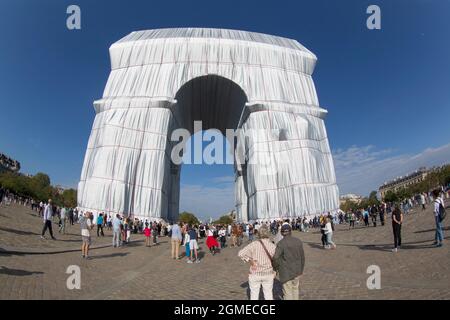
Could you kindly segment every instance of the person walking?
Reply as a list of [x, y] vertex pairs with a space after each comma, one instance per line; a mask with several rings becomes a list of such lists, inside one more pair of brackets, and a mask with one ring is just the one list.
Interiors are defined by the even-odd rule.
[[115, 218], [114, 218], [112, 222], [113, 234], [113, 238], [112, 243], [113, 247], [120, 247], [121, 230], [122, 222], [118, 213]]
[[382, 226], [386, 225], [385, 224], [386, 205], [385, 203], [382, 203], [379, 208], [380, 221]]
[[326, 242], [325, 249], [331, 249], [329, 248], [336, 249], [336, 245], [335, 244], [332, 240], [333, 232], [333, 227], [331, 221], [332, 220], [328, 217], [326, 218], [325, 219], [325, 225], [323, 229], [325, 237], [326, 237]]
[[265, 300], [273, 300], [273, 285], [275, 274], [272, 264], [272, 259], [275, 253], [276, 247], [270, 240], [270, 232], [267, 226], [263, 225], [259, 229], [257, 234], [258, 240], [252, 242], [238, 252], [238, 256], [244, 261], [250, 263], [249, 277], [248, 280], [250, 291], [250, 300], [259, 300], [259, 294], [262, 285]]
[[355, 223], [356, 217], [354, 212], [352, 212], [354, 211], [350, 212], [350, 222], [349, 229], [350, 227], [354, 229], [355, 227]]
[[374, 227], [378, 226], [377, 225], [377, 223], [378, 209], [376, 205], [373, 205], [370, 209], [370, 213], [372, 222]]
[[254, 237], [254, 228], [252, 224], [249, 224], [248, 227], [248, 238], [249, 242], [252, 242]]
[[305, 258], [302, 240], [292, 236], [292, 228], [288, 225], [283, 225], [280, 230], [284, 238], [277, 244], [273, 260], [274, 270], [278, 272], [280, 282], [282, 283], [284, 300], [299, 300], [299, 286], [300, 278], [304, 270]]
[[43, 217], [44, 207], [45, 209], [44, 203], [41, 201], [39, 204], [39, 216], [42, 217]]
[[101, 236], [99, 235], [99, 231], [103, 238], [104, 236], [103, 228], [104, 220], [103, 213], [100, 213], [97, 218], [97, 237]]
[[152, 232], [153, 243], [154, 245], [158, 245], [159, 244], [158, 241], [158, 236], [159, 232], [158, 225], [157, 226], [156, 222], [153, 222], [152, 226], [152, 230], [151, 234]]
[[[197, 229], [196, 231], [195, 227], [191, 227], [193, 228], [189, 228], [188, 235], [189, 233], [189, 243], [190, 255], [190, 259], [186, 262], [189, 263], [193, 263], [194, 261], [196, 262], [194, 263], [199, 263], [201, 261], [198, 258], [198, 250], [199, 248], [197, 240], [198, 238]], [[195, 260], [194, 259], [194, 254], [195, 256]]]
[[125, 234], [125, 238], [127, 245], [130, 242], [131, 238], [132, 220], [131, 222], [130, 218], [126, 218], [124, 226]]
[[3, 188], [1, 186], [0, 188], [0, 205], [2, 204], [5, 192]]
[[236, 247], [237, 243], [238, 230], [238, 226], [235, 224], [233, 224], [231, 231], [231, 239], [232, 247]]
[[173, 259], [180, 259], [179, 250], [182, 238], [181, 227], [180, 229], [181, 222], [180, 224], [174, 223], [171, 228], [171, 255]]
[[59, 233], [65, 234], [66, 223], [67, 209], [64, 207], [62, 207], [60, 213], [60, 222]]
[[219, 244], [217, 240], [214, 236], [214, 231], [213, 233], [212, 227], [208, 226], [206, 228], [206, 234], [207, 238], [206, 240], [206, 244], [212, 255], [215, 255], [216, 251], [218, 250]]
[[441, 247], [443, 244], [443, 239], [444, 239], [442, 223], [443, 219], [442, 213], [445, 212], [445, 206], [443, 198], [440, 196], [440, 192], [439, 190], [435, 190], [433, 191], [434, 203], [434, 207], [433, 211], [435, 220], [436, 227], [435, 234], [435, 240], [433, 244], [437, 246], [437, 247]]
[[325, 218], [322, 216], [321, 215], [319, 222], [320, 220], [320, 225], [321, 239], [322, 247], [325, 248], [326, 248], [327, 245], [326, 238], [325, 230], [326, 222]]
[[225, 248], [226, 242], [226, 232], [225, 227], [221, 227], [218, 233], [220, 243], [220, 247], [223, 248]]
[[394, 238], [394, 247], [391, 252], [397, 252], [401, 245], [401, 227], [403, 220], [403, 215], [398, 204], [397, 204], [394, 209], [392, 213], [392, 223]]
[[69, 211], [69, 222], [71, 226], [74, 225], [74, 212], [73, 208], [70, 208]]
[[369, 225], [369, 213], [367, 209], [364, 209], [363, 215], [364, 219], [364, 223], [367, 228]]
[[53, 208], [52, 203], [52, 199], [49, 199], [48, 202], [43, 211], [43, 218], [44, 224], [41, 236], [41, 239], [45, 239], [45, 234], [48, 228], [51, 237], [53, 240], [57, 240], [56, 239], [53, 235], [52, 226]]
[[185, 255], [188, 259], [188, 262], [190, 259], [190, 241], [189, 232], [188, 234], [189, 229], [188, 225], [185, 225], [185, 230], [184, 237], [183, 246], [185, 246]]
[[80, 222], [82, 241], [82, 248], [81, 246], [82, 253], [82, 257], [86, 259], [90, 259], [89, 254], [89, 248], [91, 244], [91, 240], [90, 231], [94, 226], [93, 221], [92, 223], [93, 217], [92, 213], [88, 212], [85, 212], [83, 216], [81, 217], [79, 222]]
[[244, 230], [242, 225], [238, 225], [237, 232], [237, 246], [240, 247], [242, 245], [243, 241]]
[[146, 247], [150, 247], [151, 245], [150, 246], [151, 229], [150, 230], [148, 222], [145, 222], [145, 227], [143, 231], [145, 238], [145, 243]]
[[426, 200], [424, 194], [422, 194], [424, 193], [420, 194], [420, 202], [422, 207], [422, 211], [424, 211], [426, 208]]

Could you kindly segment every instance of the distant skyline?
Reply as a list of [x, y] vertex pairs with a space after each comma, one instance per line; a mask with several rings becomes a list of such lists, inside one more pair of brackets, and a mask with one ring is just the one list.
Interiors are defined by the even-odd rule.
[[[387, 180], [406, 174], [422, 166], [430, 167], [450, 161], [450, 44], [447, 40], [450, 29], [450, 1], [423, 1], [419, 0], [377, 1], [354, 0], [342, 1], [227, 1], [226, 5], [216, 1], [105, 1], [3, 0], [0, 4], [0, 28], [2, 35], [2, 47], [0, 51], [0, 152], [20, 161], [24, 173], [47, 172], [55, 186], [77, 187], [88, 139], [95, 114], [92, 105], [93, 100], [101, 98], [110, 69], [108, 46], [132, 31], [168, 27], [216, 27], [261, 32], [295, 39], [317, 55], [318, 61], [313, 77], [320, 103], [329, 113], [325, 121], [336, 169], [337, 180], [341, 194], [356, 193], [364, 196]], [[180, 209], [193, 212], [204, 218], [216, 217], [234, 208], [233, 169], [231, 165], [184, 165], [181, 174], [181, 198]], [[82, 13], [81, 30], [71, 31], [66, 28], [66, 8], [73, 3], [79, 5]], [[382, 30], [367, 30], [366, 25], [366, 9], [371, 3], [381, 6]]]

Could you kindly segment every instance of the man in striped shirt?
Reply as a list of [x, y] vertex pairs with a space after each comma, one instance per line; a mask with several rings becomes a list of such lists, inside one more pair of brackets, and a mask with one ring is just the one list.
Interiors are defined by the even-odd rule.
[[276, 247], [270, 240], [270, 233], [268, 228], [266, 225], [262, 225], [259, 229], [257, 234], [259, 240], [251, 243], [241, 250], [239, 251], [238, 256], [243, 260], [250, 263], [249, 281], [250, 295], [250, 300], [259, 300], [260, 287], [262, 286], [265, 300], [273, 300], [273, 284], [275, 273], [272, 264], [272, 258], [274, 255]]

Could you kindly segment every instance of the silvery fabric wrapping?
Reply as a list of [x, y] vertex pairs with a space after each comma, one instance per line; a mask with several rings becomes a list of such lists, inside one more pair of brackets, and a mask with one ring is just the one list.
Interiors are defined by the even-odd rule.
[[78, 190], [79, 209], [97, 212], [120, 213], [144, 218], [174, 220], [178, 214], [180, 168], [172, 163], [170, 156], [174, 144], [169, 138], [174, 129], [182, 127], [194, 133], [193, 120], [202, 120], [206, 125], [203, 129], [216, 128], [220, 130], [240, 128], [246, 142], [240, 147], [245, 160], [235, 165], [236, 181], [235, 191], [237, 216], [241, 221], [310, 215], [337, 210], [340, 205], [332, 158], [324, 124], [325, 110], [320, 108], [312, 76], [316, 61], [316, 56], [295, 40], [251, 32], [217, 29], [182, 28], [178, 29], [161, 29], [133, 32], [110, 47], [111, 71], [102, 98], [94, 103], [96, 114], [87, 149]]

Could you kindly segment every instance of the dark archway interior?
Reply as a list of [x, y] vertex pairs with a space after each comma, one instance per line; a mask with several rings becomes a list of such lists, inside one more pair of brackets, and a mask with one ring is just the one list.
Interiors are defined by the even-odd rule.
[[239, 85], [228, 79], [217, 75], [208, 75], [195, 78], [189, 81], [180, 88], [176, 95], [175, 99], [177, 100], [176, 111], [181, 126], [187, 129], [194, 134], [194, 121], [202, 121], [202, 130], [214, 129], [218, 129], [225, 135], [227, 129], [236, 129], [238, 124], [247, 99], [246, 95]]
[[[177, 122], [179, 127], [189, 130], [191, 134], [195, 134], [194, 125], [194, 121], [202, 121], [202, 130], [217, 129], [226, 137], [226, 129], [237, 129], [245, 104], [248, 100], [246, 95], [240, 86], [228, 79], [217, 75], [208, 75], [195, 78], [187, 82], [179, 89], [175, 97], [177, 102], [173, 109]], [[177, 166], [172, 163], [171, 168], [169, 207], [169, 215], [179, 211], [180, 189], [180, 180], [181, 166]], [[230, 141], [233, 146], [235, 141]]]

